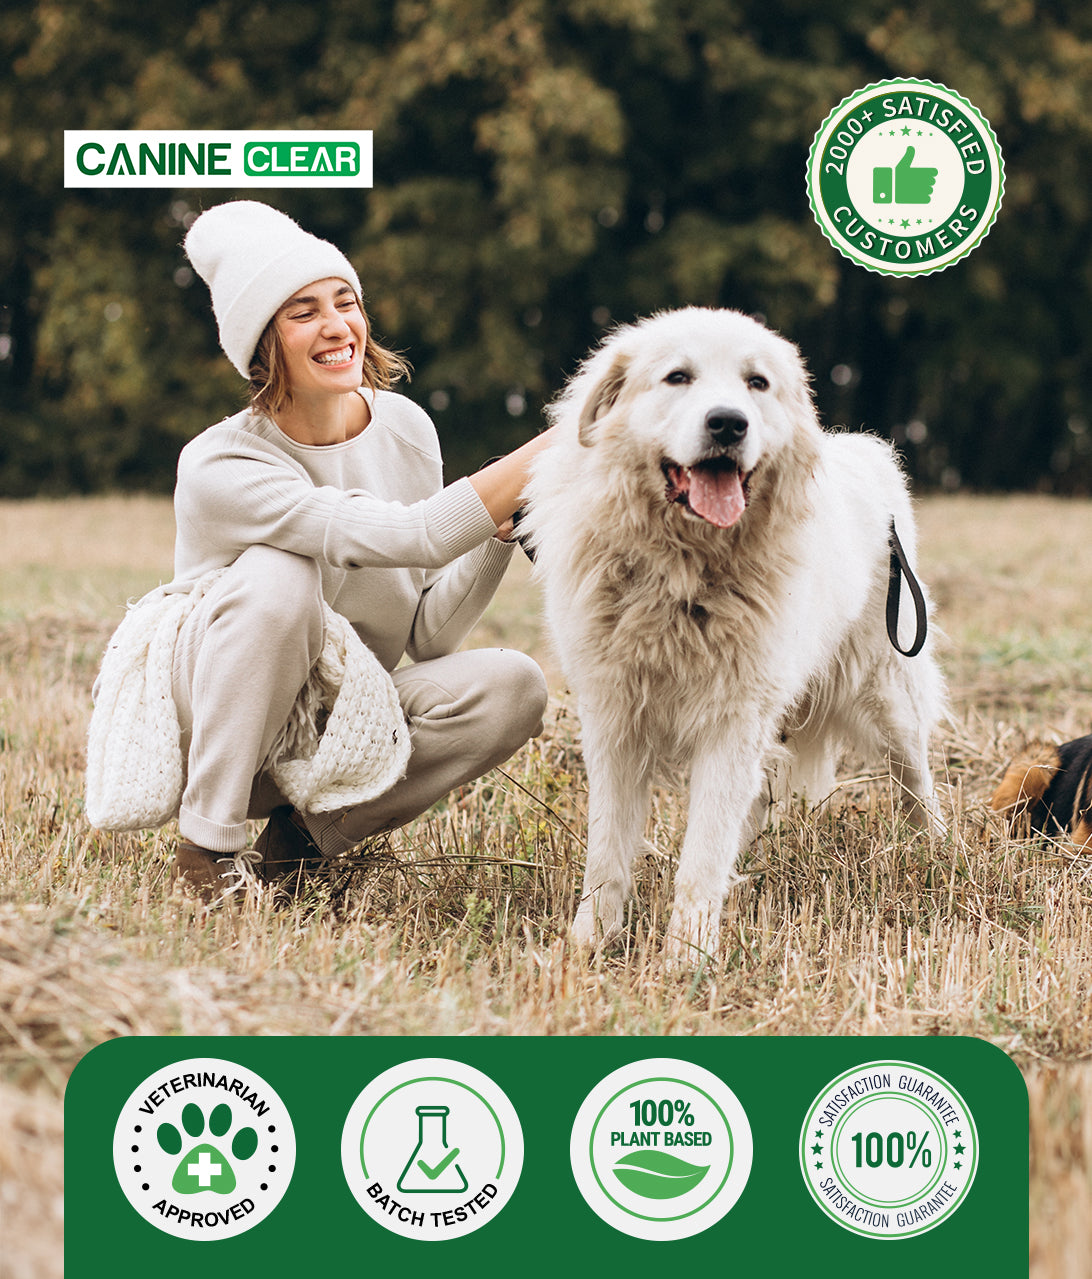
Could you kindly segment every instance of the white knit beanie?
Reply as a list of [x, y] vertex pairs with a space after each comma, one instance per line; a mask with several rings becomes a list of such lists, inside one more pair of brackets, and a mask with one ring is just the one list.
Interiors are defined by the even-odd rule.
[[194, 221], [184, 241], [184, 249], [194, 267], [209, 286], [222, 347], [237, 370], [248, 379], [254, 351], [265, 328], [284, 302], [306, 285], [327, 278], [343, 278], [361, 296], [360, 279], [345, 256], [332, 244], [311, 235], [285, 214], [260, 202], [239, 200], [212, 207]]

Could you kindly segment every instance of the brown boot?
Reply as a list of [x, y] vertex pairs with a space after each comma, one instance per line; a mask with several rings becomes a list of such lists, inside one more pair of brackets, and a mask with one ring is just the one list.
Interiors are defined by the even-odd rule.
[[305, 874], [321, 870], [327, 863], [326, 858], [307, 830], [299, 813], [287, 805], [274, 810], [265, 827], [255, 840], [254, 851], [262, 857], [254, 866], [255, 874], [264, 882], [298, 894], [302, 888]]
[[[221, 899], [229, 899], [245, 889], [249, 876], [247, 870], [240, 866], [240, 855], [220, 853], [208, 850], [187, 840], [181, 840], [176, 849], [170, 872], [171, 883], [179, 885], [186, 894], [200, 898], [206, 905]], [[249, 862], [250, 856], [244, 853], [242, 858]]]

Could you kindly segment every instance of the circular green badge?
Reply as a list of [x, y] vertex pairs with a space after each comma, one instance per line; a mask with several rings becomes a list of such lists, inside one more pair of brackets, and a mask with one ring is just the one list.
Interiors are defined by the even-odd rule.
[[815, 136], [808, 161], [807, 186], [813, 212], [823, 234], [845, 257], [876, 273], [913, 277], [942, 270], [967, 255], [988, 234], [1000, 206], [1005, 181], [1000, 147], [988, 122], [969, 101], [941, 85], [920, 79], [876, 82], [843, 100], [830, 114]]
[[977, 1130], [967, 1104], [947, 1080], [915, 1064], [896, 1061], [880, 1061], [863, 1064], [832, 1081], [816, 1098], [801, 1128], [799, 1152], [801, 1171], [812, 1197], [824, 1213], [849, 1231], [877, 1239], [906, 1238], [933, 1229], [953, 1213], [963, 1201], [974, 1179], [979, 1154]]

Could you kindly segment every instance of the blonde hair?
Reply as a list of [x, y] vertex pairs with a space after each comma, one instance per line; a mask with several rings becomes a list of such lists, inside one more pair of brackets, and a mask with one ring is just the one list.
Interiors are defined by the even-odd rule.
[[[291, 390], [274, 315], [268, 323], [259, 340], [250, 364], [249, 390], [251, 410], [274, 419], [291, 401]], [[358, 296], [357, 301], [366, 322], [366, 338], [363, 356], [363, 384], [373, 390], [388, 389], [403, 377], [410, 379], [412, 366], [400, 354], [383, 346], [373, 338], [372, 328]]]

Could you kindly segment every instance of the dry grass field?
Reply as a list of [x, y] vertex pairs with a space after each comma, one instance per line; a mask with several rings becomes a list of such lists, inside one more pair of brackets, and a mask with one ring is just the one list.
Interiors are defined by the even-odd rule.
[[1092, 578], [1092, 505], [1037, 498], [955, 497], [922, 500], [922, 569], [936, 600], [954, 712], [935, 749], [954, 835], [938, 846], [899, 825], [883, 782], [851, 776], [837, 816], [786, 822], [757, 841], [729, 907], [721, 955], [692, 977], [663, 970], [656, 958], [683, 818], [675, 796], [659, 795], [629, 930], [621, 950], [594, 961], [569, 950], [564, 935], [582, 865], [584, 785], [574, 721], [538, 630], [536, 594], [521, 560], [473, 640], [522, 647], [545, 661], [555, 695], [547, 732], [508, 764], [376, 850], [368, 866], [319, 886], [292, 908], [260, 902], [240, 915], [201, 915], [165, 891], [173, 830], [115, 837], [88, 830], [82, 816], [83, 747], [93, 674], [123, 602], [171, 576], [171, 505], [155, 498], [0, 504], [0, 1114], [0, 1201], [8, 1279], [48, 1279], [61, 1273], [62, 1090], [73, 1065], [97, 1042], [127, 1034], [968, 1034], [995, 1042], [1022, 1067], [1031, 1098], [1032, 1274], [1038, 1279], [1086, 1275], [1092, 1202], [1092, 863], [1054, 846], [1010, 841], [985, 806], [993, 783], [1025, 735], [1074, 737], [1092, 729], [1092, 664], [1088, 644], [1088, 591]]

